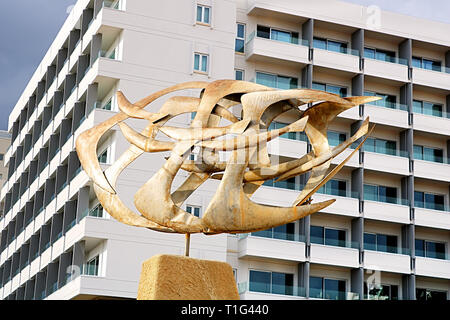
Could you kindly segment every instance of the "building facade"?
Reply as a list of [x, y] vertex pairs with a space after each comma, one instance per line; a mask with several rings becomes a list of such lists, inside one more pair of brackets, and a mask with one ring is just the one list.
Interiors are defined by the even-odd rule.
[[[8, 168], [5, 164], [4, 160], [4, 156], [10, 145], [11, 141], [11, 135], [6, 131], [0, 130], [0, 188], [1, 188], [7, 179], [8, 173]], [[0, 201], [0, 216], [4, 215], [3, 214], [4, 203]]]
[[[184, 236], [165, 234], [124, 225], [109, 217], [95, 198], [91, 183], [81, 167], [74, 146], [78, 134], [119, 112], [114, 93], [120, 90], [133, 102], [158, 90], [184, 81], [228, 79], [247, 80], [282, 89], [309, 88], [324, 90], [344, 96], [377, 95], [383, 99], [373, 104], [362, 105], [342, 113], [331, 126], [328, 134], [330, 145], [337, 145], [356, 131], [367, 115], [376, 128], [362, 150], [349, 161], [342, 170], [313, 197], [314, 201], [336, 198], [336, 202], [321, 212], [291, 224], [257, 233], [239, 235], [191, 236], [191, 257], [227, 261], [234, 269], [241, 299], [411, 299], [428, 300], [449, 299], [450, 283], [449, 245], [450, 241], [450, 39], [450, 25], [371, 9], [335, 0], [310, 1], [212, 0], [160, 1], [156, 7], [151, 1], [129, 0], [79, 0], [34, 74], [9, 117], [11, 145], [3, 158], [9, 169], [0, 197], [4, 204], [4, 215], [0, 221], [0, 299], [91, 299], [136, 297], [141, 263], [157, 253], [184, 254]], [[133, 208], [133, 195], [161, 166], [167, 153], [140, 156], [118, 179], [117, 189], [126, 204]], [[305, 181], [301, 176], [282, 183], [267, 182], [252, 196], [254, 201], [269, 205], [290, 206]], [[100, 142], [97, 153], [104, 170], [130, 146], [116, 126]], [[311, 148], [305, 135], [298, 134], [280, 138], [270, 146], [272, 156], [287, 160], [299, 157]], [[207, 181], [182, 206], [189, 212], [201, 216], [217, 186], [217, 181]], [[186, 114], [173, 120], [174, 125], [183, 126], [190, 122], [191, 115]], [[288, 114], [276, 120], [272, 127], [279, 127], [290, 121]], [[332, 162], [334, 167], [352, 151], [348, 150]], [[128, 120], [134, 128], [143, 129], [146, 123]], [[199, 96], [198, 90], [185, 90], [180, 95]], [[179, 174], [173, 185], [180, 185], [187, 174]], [[158, 100], [149, 110], [156, 112], [163, 102]]]

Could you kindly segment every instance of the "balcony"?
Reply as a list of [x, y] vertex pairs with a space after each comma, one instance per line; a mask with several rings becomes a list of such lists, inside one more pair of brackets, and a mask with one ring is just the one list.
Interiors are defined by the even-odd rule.
[[369, 200], [364, 200], [364, 217], [370, 219], [388, 221], [396, 223], [409, 224], [410, 222], [410, 209], [407, 200], [403, 199], [394, 198], [390, 198], [386, 197], [385, 202]]
[[450, 230], [450, 207], [443, 207], [442, 210], [438, 210], [429, 208], [420, 207], [416, 206], [414, 209], [415, 224], [417, 225], [434, 228], [441, 229]]
[[293, 286], [287, 285], [276, 285], [268, 283], [251, 281], [253, 282], [244, 282], [238, 284], [238, 290], [241, 300], [300, 300], [305, 299], [306, 291], [304, 287]]
[[421, 257], [416, 257], [415, 260], [416, 260], [415, 267], [416, 271], [416, 275], [420, 275], [429, 277], [433, 277], [446, 279], [450, 279], [450, 261], [447, 255], [446, 259], [437, 259]]
[[365, 74], [376, 77], [389, 79], [401, 82], [408, 82], [408, 69], [407, 60], [398, 58], [393, 58], [389, 61], [378, 60], [374, 59], [366, 58], [364, 60], [364, 70]]
[[359, 244], [354, 242], [350, 242], [340, 241], [335, 245], [329, 245], [317, 244], [312, 237], [310, 260], [311, 263], [323, 264], [328, 265], [336, 265], [353, 268], [359, 268], [359, 249], [358, 251]]
[[329, 68], [341, 70], [353, 73], [358, 73], [360, 70], [360, 66], [359, 51], [348, 48], [341, 48], [342, 52], [335, 51], [316, 48], [314, 48], [314, 65]]
[[392, 248], [385, 250], [390, 252], [376, 251], [368, 250], [364, 250], [364, 269], [377, 270], [398, 273], [410, 274], [410, 258], [408, 250], [403, 249], [399, 248]]
[[392, 104], [388, 106], [369, 104], [364, 104], [364, 113], [365, 117], [370, 116], [370, 121], [376, 123], [404, 128], [409, 127], [407, 106], [400, 104]]
[[250, 35], [246, 44], [245, 51], [246, 49], [246, 60], [250, 61], [269, 62], [273, 62], [276, 60], [281, 60], [295, 63], [308, 64], [309, 62], [309, 48], [306, 40], [299, 39], [300, 43], [298, 44], [292, 43], [257, 37], [255, 30]]
[[[429, 161], [421, 160], [414, 160], [414, 174], [416, 177], [446, 182], [450, 181], [450, 164]], [[447, 162], [449, 161], [444, 161]]]
[[413, 126], [414, 130], [418, 130], [437, 134], [450, 136], [450, 113], [442, 112], [441, 113], [434, 115], [429, 114], [413, 113]]
[[403, 175], [409, 175], [409, 160], [407, 152], [397, 150], [393, 150], [394, 154], [369, 152], [365, 151], [364, 154], [364, 167], [371, 170], [380, 171], [396, 174]]
[[430, 87], [439, 88], [445, 90], [450, 90], [450, 68], [442, 67], [438, 70], [431, 70], [420, 68], [414, 67], [412, 75], [413, 75], [413, 83], [415, 84], [422, 85]]
[[258, 232], [259, 236], [252, 234], [241, 234], [238, 244], [238, 257], [241, 258], [255, 258], [253, 257], [275, 260], [294, 261], [298, 262], [305, 261], [305, 246], [304, 239], [297, 234], [275, 233], [269, 233], [270, 229], [262, 232]]
[[355, 217], [359, 217], [359, 194], [355, 192], [348, 190], [331, 190], [327, 189], [325, 193], [323, 189], [320, 189], [312, 196], [314, 204], [315, 203], [333, 199], [337, 200], [333, 204], [321, 210], [321, 212], [333, 214], [350, 216]]

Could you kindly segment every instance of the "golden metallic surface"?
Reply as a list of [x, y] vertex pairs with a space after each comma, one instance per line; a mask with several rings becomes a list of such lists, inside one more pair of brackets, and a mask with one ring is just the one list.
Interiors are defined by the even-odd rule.
[[[207, 234], [252, 232], [266, 229], [292, 222], [319, 211], [333, 203], [334, 199], [312, 204], [308, 201], [315, 192], [335, 175], [359, 149], [367, 138], [369, 130], [369, 118], [365, 120], [357, 132], [346, 141], [330, 149], [327, 136], [328, 125], [341, 113], [355, 106], [379, 99], [374, 97], [356, 97], [342, 98], [335, 94], [309, 89], [278, 90], [250, 82], [229, 80], [220, 80], [212, 82], [190, 82], [179, 84], [157, 92], [135, 103], [131, 103], [121, 91], [116, 92], [120, 111], [109, 119], [82, 133], [76, 141], [76, 148], [81, 164], [93, 183], [95, 193], [106, 211], [117, 220], [128, 225], [148, 228], [155, 231], [175, 233], [203, 233]], [[170, 152], [163, 165], [134, 195], [134, 204], [139, 213], [134, 212], [123, 203], [117, 191], [116, 183], [122, 171], [145, 152], [153, 153]], [[264, 182], [272, 179], [283, 180], [309, 172], [310, 176], [305, 186], [291, 207], [275, 207], [258, 204], [251, 199]], [[305, 131], [313, 151], [294, 159], [275, 164], [269, 155], [266, 143], [286, 133]], [[130, 144], [129, 148], [111, 165], [103, 172], [98, 162], [96, 151], [98, 142], [111, 129], [116, 125]], [[181, 209], [186, 200], [210, 178], [219, 185], [201, 219]], [[173, 96], [167, 99], [157, 113], [143, 109], [157, 99], [176, 91], [201, 89], [199, 98], [184, 96]], [[173, 118], [182, 114], [196, 112], [188, 128], [165, 125]], [[330, 171], [331, 161], [351, 145], [366, 137], [347, 158]], [[271, 123], [280, 116], [288, 112], [294, 120], [281, 129], [269, 130]], [[140, 134], [123, 121], [131, 118], [149, 121], [147, 126]], [[188, 173], [184, 181], [172, 192], [174, 181], [181, 169]], [[242, 107], [242, 120], [229, 110], [233, 106]], [[172, 141], [161, 141], [156, 138], [159, 131]], [[307, 103], [313, 104], [305, 112], [298, 108]], [[220, 152], [226, 152], [228, 160], [221, 160]], [[197, 149], [195, 161], [189, 157]], [[222, 119], [232, 124], [221, 126]]]

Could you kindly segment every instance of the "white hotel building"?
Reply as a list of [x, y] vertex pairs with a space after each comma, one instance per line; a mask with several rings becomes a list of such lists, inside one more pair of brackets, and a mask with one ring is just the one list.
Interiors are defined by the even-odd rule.
[[[141, 265], [143, 261], [158, 253], [184, 254], [184, 236], [159, 233], [122, 224], [109, 217], [96, 200], [90, 180], [81, 168], [74, 147], [78, 134], [118, 113], [114, 94], [119, 89], [133, 102], [156, 91], [181, 82], [196, 80], [242, 79], [284, 89], [301, 87], [322, 89], [345, 96], [370, 94], [382, 97], [376, 104], [361, 105], [340, 115], [330, 127], [329, 143], [335, 145], [355, 132], [367, 115], [376, 128], [364, 148], [314, 197], [314, 201], [335, 198], [336, 202], [321, 212], [289, 225], [250, 235], [192, 235], [190, 256], [227, 262], [234, 268], [241, 299], [450, 299], [450, 205], [450, 25], [387, 12], [378, 13], [361, 6], [333, 0], [164, 0], [78, 0], [10, 115], [8, 129], [13, 142], [3, 158], [9, 170], [0, 198], [6, 204], [0, 222], [0, 299], [83, 299], [136, 298]], [[118, 192], [131, 208], [134, 192], [164, 163], [164, 153], [143, 156], [126, 169], [118, 181]], [[305, 178], [298, 177], [279, 184], [266, 183], [254, 195], [252, 200], [269, 205], [290, 206]], [[104, 169], [130, 146], [116, 126], [99, 144], [98, 155]], [[311, 148], [305, 135], [297, 134], [281, 138], [272, 152], [286, 160], [297, 158]], [[201, 216], [217, 185], [217, 181], [207, 181], [182, 207]], [[174, 123], [183, 126], [191, 120], [187, 113]], [[287, 116], [276, 120], [274, 128], [290, 121]], [[198, 97], [199, 91], [191, 90], [180, 94]], [[174, 184], [178, 186], [187, 175], [183, 172]], [[137, 130], [146, 124], [129, 121]], [[148, 110], [156, 111], [162, 102], [158, 102]], [[337, 165], [349, 151], [332, 163]]]

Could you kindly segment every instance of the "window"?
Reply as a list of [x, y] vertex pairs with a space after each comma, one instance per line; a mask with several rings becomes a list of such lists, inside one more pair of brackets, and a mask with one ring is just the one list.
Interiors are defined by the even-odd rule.
[[99, 267], [99, 256], [96, 256], [87, 262], [84, 267], [84, 271], [83, 274], [87, 275], [96, 276], [98, 275]]
[[187, 205], [186, 208], [186, 212], [187, 212], [194, 215], [194, 216], [199, 217], [200, 217], [201, 207], [197, 206]]
[[237, 31], [235, 42], [235, 52], [244, 53], [245, 51], [245, 24], [239, 23], [237, 23]]
[[326, 84], [315, 82], [313, 82], [312, 87], [312, 89], [323, 91], [327, 91], [325, 92], [336, 94], [340, 96], [341, 97], [346, 97], [347, 95], [347, 88], [345, 87], [334, 85]]
[[89, 215], [90, 216], [95, 217], [99, 217], [99, 218], [103, 217], [103, 208], [101, 204], [98, 204], [97, 206], [90, 210]]
[[269, 229], [261, 231], [256, 232], [252, 232], [252, 236], [256, 236], [261, 237], [276, 239], [287, 240], [294, 241], [295, 237], [295, 224], [293, 223], [288, 223], [288, 224]]
[[392, 203], [398, 203], [397, 196], [397, 188], [393, 187], [390, 187], [374, 185], [364, 184], [364, 200]]
[[5, 155], [0, 153], [0, 161], [3, 161], [4, 157], [4, 156]]
[[412, 59], [412, 66], [415, 67], [430, 70], [436, 71], [440, 72], [442, 69], [442, 63], [443, 62], [434, 60], [422, 58], [422, 57], [413, 56]]
[[196, 71], [206, 73], [208, 72], [208, 55], [204, 54], [196, 53], [194, 55], [194, 71]]
[[445, 210], [445, 196], [443, 195], [437, 195], [418, 191], [414, 191], [414, 205], [415, 207], [424, 208], [443, 211]]
[[419, 160], [430, 161], [439, 163], [443, 163], [444, 150], [443, 149], [431, 148], [423, 146], [418, 145], [414, 145], [414, 159]]
[[108, 160], [108, 149], [105, 149], [98, 157], [98, 159], [99, 163], [104, 164], [106, 164]]
[[235, 80], [240, 80], [244, 81], [244, 79], [245, 71], [240, 69], [235, 69]]
[[375, 138], [367, 138], [367, 139], [363, 146], [363, 150], [367, 152], [371, 152], [384, 154], [389, 155], [397, 155], [396, 145], [396, 141], [393, 141]]
[[364, 50], [364, 57], [366, 58], [379, 60], [389, 62], [396, 62], [396, 53], [392, 51], [383, 50], [379, 49], [365, 47]]
[[265, 181], [263, 184], [265, 186], [280, 188], [292, 190], [299, 190], [301, 185], [297, 184], [295, 177], [293, 177], [282, 181], [277, 181], [276, 183], [273, 179]]
[[342, 143], [346, 141], [346, 134], [344, 133], [332, 131], [328, 131], [327, 134], [328, 138], [328, 142], [330, 146], [337, 146]]
[[346, 280], [341, 280], [329, 279], [318, 277], [312, 277], [311, 275], [310, 279], [310, 292], [309, 296], [312, 298], [326, 299], [335, 300], [346, 300]]
[[196, 19], [197, 23], [201, 23], [209, 25], [210, 23], [210, 18], [211, 8], [207, 6], [199, 5], [197, 5], [197, 14]]
[[372, 300], [398, 300], [398, 286], [396, 285], [379, 285], [377, 286], [373, 284], [367, 284], [367, 282], [365, 282], [364, 289], [364, 295], [365, 299]]
[[432, 290], [428, 289], [416, 288], [416, 299], [419, 301], [446, 301], [447, 299], [447, 292], [445, 291], [440, 291]]
[[443, 117], [443, 106], [440, 104], [433, 103], [424, 101], [414, 100], [413, 103], [413, 112], [432, 116]]
[[311, 226], [310, 231], [311, 243], [326, 245], [335, 246], [346, 247], [346, 230], [341, 230], [316, 226]]
[[415, 255], [420, 257], [424, 257], [438, 259], [446, 259], [446, 244], [444, 243], [437, 242], [417, 239], [415, 241]]
[[383, 98], [380, 100], [374, 101], [369, 104], [395, 109], [397, 104], [397, 97], [394, 95], [373, 92], [371, 91], [365, 91], [364, 94], [366, 96], [373, 96]]
[[261, 72], [256, 72], [256, 83], [270, 87], [281, 89], [291, 89], [298, 88], [298, 79], [296, 78], [283, 76], [274, 74], [270, 74]]
[[249, 281], [249, 287], [250, 291], [259, 292], [278, 294], [287, 295], [293, 295], [293, 274], [282, 273], [276, 272], [271, 272], [250, 270]]
[[113, 98], [112, 96], [106, 103], [102, 105], [101, 101], [100, 101], [96, 103], [96, 107], [97, 109], [108, 110], [112, 110]]
[[343, 196], [344, 198], [347, 194], [347, 182], [344, 180], [338, 180], [332, 179], [329, 181], [317, 191], [319, 193], [338, 196]]
[[324, 39], [326, 38], [320, 38], [314, 37], [313, 42], [313, 47], [316, 48], [331, 51], [342, 53], [347, 53], [347, 47], [348, 47], [347, 43], [339, 41]]
[[381, 234], [364, 233], [364, 249], [367, 250], [378, 251], [383, 252], [394, 253], [398, 253], [397, 236]]
[[299, 43], [298, 39], [299, 35], [298, 32], [294, 32], [277, 29], [265, 26], [258, 25], [257, 28], [257, 37], [269, 39], [279, 41], [290, 43], [297, 44]]

